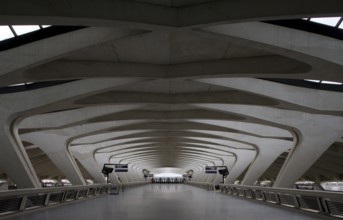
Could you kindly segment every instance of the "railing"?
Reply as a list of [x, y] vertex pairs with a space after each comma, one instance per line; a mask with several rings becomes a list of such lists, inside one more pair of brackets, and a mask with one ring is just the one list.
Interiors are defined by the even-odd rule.
[[335, 192], [320, 191], [308, 190], [288, 189], [278, 188], [271, 188], [250, 186], [222, 184], [220, 186], [221, 192], [232, 195], [246, 198], [282, 206], [296, 209], [314, 213], [324, 216], [329, 216], [335, 218], [343, 218], [343, 193]]
[[110, 184], [100, 184], [98, 185], [77, 186], [61, 187], [56, 187], [37, 189], [23, 189], [0, 192], [0, 217], [11, 215], [29, 210], [31, 210], [46, 207], [78, 200], [83, 200], [89, 198], [103, 196], [110, 192]]
[[140, 186], [145, 185], [150, 183], [146, 181], [142, 181], [140, 182], [134, 182], [122, 183], [121, 186], [122, 191], [134, 188]]
[[205, 189], [209, 191], [213, 191], [216, 190], [215, 187], [216, 186], [212, 183], [200, 182], [186, 181], [183, 183], [187, 184], [200, 188]]

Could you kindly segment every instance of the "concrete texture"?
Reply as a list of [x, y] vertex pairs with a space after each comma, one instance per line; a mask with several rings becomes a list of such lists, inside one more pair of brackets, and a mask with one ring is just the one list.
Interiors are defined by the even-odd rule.
[[[181, 0], [100, 1], [96, 2], [35, 0], [34, 4], [21, 0], [5, 1], [0, 10], [0, 23], [19, 24], [84, 25], [83, 29], [51, 37], [0, 52], [0, 85], [4, 87], [18, 83], [58, 80], [78, 80], [55, 86], [28, 91], [0, 95], [0, 145], [0, 175], [22, 188], [40, 187], [40, 180], [46, 178], [60, 179], [67, 178], [74, 184], [85, 184], [89, 178], [101, 183], [105, 181], [100, 169], [104, 163], [129, 163], [130, 172], [114, 175], [112, 179], [116, 180], [118, 176], [125, 182], [143, 181], [143, 169], [158, 172], [166, 168], [174, 168], [180, 175], [192, 170], [194, 181], [218, 184], [218, 175], [208, 175], [204, 173], [205, 166], [228, 166], [230, 173], [225, 182], [240, 182], [249, 185], [267, 178], [274, 183], [274, 187], [291, 187], [311, 169], [315, 175], [305, 177], [318, 182], [324, 179], [340, 179], [342, 175], [341, 167], [343, 154], [326, 154], [334, 146], [337, 153], [343, 136], [342, 120], [343, 106], [343, 95], [339, 92], [320, 91], [315, 88], [302, 88], [268, 81], [260, 78], [310, 79], [331, 80], [343, 83], [342, 41], [336, 39], [307, 32], [259, 22], [263, 20], [299, 18], [324, 15], [336, 16], [342, 14], [342, 0], [309, 2], [305, 0], [281, 2], [267, 0], [234, 2], [229, 1]], [[275, 161], [281, 161], [281, 155], [288, 155], [277, 174], [269, 174]], [[322, 162], [323, 155], [328, 155], [329, 159]]]

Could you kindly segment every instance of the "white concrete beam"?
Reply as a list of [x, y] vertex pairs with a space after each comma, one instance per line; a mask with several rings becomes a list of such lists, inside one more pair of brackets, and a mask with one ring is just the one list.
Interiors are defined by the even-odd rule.
[[207, 83], [209, 84], [222, 86], [235, 89], [244, 91], [269, 97], [276, 99], [319, 110], [324, 111], [343, 111], [343, 94], [340, 92], [336, 92], [314, 89], [305, 88], [278, 83], [252, 78], [218, 78], [214, 79], [200, 79], [196, 81]]
[[214, 104], [210, 105], [206, 104], [200, 104], [196, 106], [234, 113], [260, 119], [291, 128], [298, 134], [297, 145], [293, 148], [283, 166], [273, 186], [276, 187], [292, 187], [294, 183], [298, 180], [333, 143], [343, 135], [343, 127], [341, 126], [343, 122], [343, 118], [335, 116], [314, 114], [284, 110], [267, 107], [251, 106], [227, 104]]
[[18, 71], [22, 71], [58, 58], [71, 52], [79, 50], [83, 48], [114, 40], [144, 33], [145, 32], [139, 31], [126, 30], [97, 27], [92, 27], [71, 32], [67, 34], [63, 34], [48, 38], [38, 41], [20, 46], [15, 48], [0, 52], [0, 76]]
[[[168, 78], [201, 77], [214, 77], [223, 76], [238, 77], [244, 75], [253, 77], [257, 75], [261, 77], [268, 77], [272, 74], [278, 74], [286, 78], [289, 74], [295, 75], [308, 73], [311, 69], [311, 65], [294, 59], [278, 55], [270, 55], [266, 56], [245, 57], [230, 59], [225, 59], [205, 61], [166, 65], [136, 63], [89, 61], [69, 61], [57, 60], [23, 71], [21, 74], [29, 79], [36, 80], [71, 79], [89, 77], [144, 77], [162, 79]], [[49, 72], [49, 74], [44, 73]]]
[[241, 183], [245, 185], [253, 185], [256, 180], [264, 173], [277, 158], [281, 154], [293, 148], [295, 144], [293, 141], [287, 141], [278, 139], [266, 138], [260, 138], [244, 134], [232, 133], [228, 132], [212, 131], [196, 131], [198, 132], [208, 134], [213, 134], [227, 138], [231, 138], [238, 141], [250, 143], [254, 145], [258, 148], [257, 150], [257, 154], [254, 160], [250, 166], [244, 178]]
[[[57, 103], [66, 100], [71, 101], [73, 98], [91, 94], [97, 91], [104, 91], [107, 87], [111, 87], [116, 84], [119, 80], [109, 79], [98, 79], [94, 80], [86, 80], [76, 81], [58, 86], [30, 91], [26, 92], [6, 94], [0, 95], [0, 101], [2, 104], [0, 110], [2, 117], [0, 121], [1, 128], [0, 135], [1, 136], [0, 141], [2, 147], [0, 149], [0, 166], [11, 179], [21, 188], [37, 188], [41, 187], [40, 181], [39, 181], [18, 135], [18, 125], [21, 119], [30, 115], [46, 111], [49, 111], [49, 105], [53, 106]], [[124, 80], [120, 84], [131, 82], [133, 80]], [[63, 88], [64, 93], [60, 93], [62, 88]], [[16, 164], [12, 162], [16, 160]]]
[[[343, 65], [343, 56], [341, 56], [341, 51], [343, 50], [343, 46], [340, 40], [320, 35], [294, 29], [286, 28], [270, 24], [258, 22], [246, 22], [248, 23], [229, 24], [213, 26], [202, 29], [202, 31], [238, 38], [247, 40], [252, 42], [256, 42], [270, 47], [279, 48], [279, 50], [297, 52], [306, 56], [310, 56], [314, 57], [337, 64], [341, 66]], [[301, 55], [297, 58], [301, 61]]]

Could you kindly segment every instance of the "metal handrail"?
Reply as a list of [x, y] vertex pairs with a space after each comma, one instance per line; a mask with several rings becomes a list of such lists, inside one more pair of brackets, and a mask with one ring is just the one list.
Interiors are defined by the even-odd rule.
[[203, 182], [186, 181], [185, 181], [185, 184], [187, 184], [197, 187], [208, 190], [208, 191], [212, 191], [216, 190], [215, 187], [215, 185], [213, 183]]
[[266, 187], [250, 186], [241, 185], [225, 184], [219, 184], [222, 193], [228, 194], [254, 200], [273, 204], [296, 209], [317, 214], [323, 216], [342, 219], [343, 217], [343, 193], [339, 192], [318, 191], [314, 190], [301, 190], [297, 189], [275, 188]]
[[26, 195], [30, 195], [39, 193], [58, 192], [62, 190], [64, 191], [67, 190], [86, 189], [91, 188], [101, 187], [105, 186], [109, 186], [111, 184], [94, 184], [92, 185], [83, 185], [71, 186], [53, 187], [37, 188], [19, 189], [4, 191], [0, 191], [0, 199], [4, 197], [11, 196], [21, 195], [20, 196]]
[[275, 188], [269, 187], [249, 186], [243, 185], [225, 184], [221, 184], [218, 186], [223, 187], [227, 187], [227, 186], [236, 188], [245, 189], [251, 189], [260, 190], [277, 193], [294, 194], [304, 195], [309, 196], [313, 196], [314, 194], [319, 197], [326, 197], [334, 199], [337, 199], [343, 202], [343, 193], [341, 192], [326, 191], [310, 190], [304, 190], [288, 188]]
[[149, 184], [149, 182], [145, 181], [142, 181], [138, 182], [130, 182], [122, 183], [121, 186], [122, 191], [133, 188], [144, 185]]
[[34, 209], [48, 207], [55, 205], [69, 202], [73, 201], [82, 200], [89, 198], [97, 197], [106, 195], [110, 193], [111, 184], [93, 184], [95, 185], [77, 186], [53, 187], [49, 188], [33, 189], [22, 189], [6, 191], [0, 192], [0, 217], [11, 215]]

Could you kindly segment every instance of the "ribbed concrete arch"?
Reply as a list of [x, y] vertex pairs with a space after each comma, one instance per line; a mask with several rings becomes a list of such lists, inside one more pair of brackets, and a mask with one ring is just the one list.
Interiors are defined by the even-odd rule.
[[88, 136], [75, 139], [72, 141], [71, 146], [75, 145], [79, 145], [94, 144], [104, 141], [117, 138], [118, 137], [135, 134], [135, 133], [139, 133], [144, 132], [149, 130], [132, 130], [130, 131], [122, 131], [106, 132], [90, 135], [88, 135]]
[[[185, 167], [181, 170], [185, 170], [182, 172], [185, 173], [190, 168], [187, 166], [194, 167], [198, 167], [211, 166], [216, 165], [216, 163], [212, 161], [204, 159], [200, 160], [193, 160], [192, 158], [186, 157], [184, 158], [188, 160], [191, 162], [186, 162], [175, 164], [179, 167]], [[151, 168], [158, 166], [158, 164], [152, 162], [152, 161], [156, 161], [156, 158], [152, 156], [142, 156], [143, 161], [135, 161], [131, 162], [138, 166], [150, 169]], [[125, 160], [124, 162], [126, 162]]]
[[233, 128], [236, 130], [244, 132], [250, 135], [258, 137], [271, 138], [291, 138], [293, 137], [291, 133], [287, 130], [272, 126], [259, 123], [243, 122], [237, 121], [215, 120], [210, 120], [200, 119], [198, 120], [189, 120], [192, 121], [207, 124], [214, 125], [219, 127], [228, 128]]
[[[315, 109], [322, 111], [341, 111], [343, 108], [342, 94], [337, 92], [326, 91], [320, 90], [314, 90], [293, 86], [288, 85], [284, 85], [280, 83], [270, 82], [264, 80], [256, 79], [249, 79], [239, 78], [225, 79], [219, 78], [221, 79], [203, 79], [197, 80], [206, 83], [214, 84], [231, 88], [245, 91], [275, 98], [276, 99], [285, 101], [296, 104]], [[267, 92], [264, 88], [270, 88], [274, 93]]]
[[[78, 135], [92, 131], [92, 129], [97, 130], [104, 127], [101, 126], [99, 129], [99, 123], [97, 126], [91, 126], [89, 125], [69, 127], [69, 128], [58, 130], [55, 127], [55, 130], [41, 131], [36, 132], [28, 133], [21, 135], [21, 140], [28, 141], [37, 145], [41, 148], [54, 163], [68, 178], [73, 184], [85, 184], [81, 174], [76, 165], [74, 160], [71, 157], [68, 151], [69, 140], [73, 135]], [[85, 113], [88, 111], [88, 114], [83, 114], [83, 120], [93, 117], [100, 114], [101, 115], [109, 112], [120, 111], [133, 108], [136, 106], [116, 106], [111, 108], [107, 108], [107, 111], [94, 111], [94, 108], [87, 109]], [[105, 124], [112, 127], [118, 124], [112, 122]], [[71, 112], [69, 112], [71, 117], [72, 117], [69, 121], [73, 119]], [[74, 120], [81, 120], [77, 116]], [[94, 173], [90, 170], [87, 170], [91, 173]], [[85, 163], [84, 166], [89, 167]], [[120, 124], [124, 124], [119, 122], [118, 122]], [[83, 164], [83, 160], [81, 163]]]
[[[190, 167], [194, 167], [203, 166], [201, 167], [208, 166], [214, 166], [216, 165], [215, 161], [210, 160], [205, 158], [197, 159], [187, 156], [183, 158], [190, 162], [181, 162], [177, 164], [176, 165], [180, 167], [184, 167], [183, 171], [184, 169], [186, 172], [189, 168]], [[142, 156], [142, 160], [143, 159], [140, 163], [140, 161], [136, 162], [137, 161], [131, 162], [143, 167], [148, 167], [152, 165], [152, 167], [155, 167], [159, 165], [150, 161], [156, 161], [156, 157], [154, 156]]]
[[[124, 154], [130, 154], [140, 152], [145, 152], [143, 153], [149, 152], [154, 153], [159, 152], [163, 152], [164, 150], [159, 148], [161, 148], [162, 147], [154, 146], [148, 144], [144, 147], [140, 146], [137, 150], [137, 147], [133, 147], [132, 149], [128, 150], [128, 148], [123, 149], [119, 149], [115, 151], [111, 152], [106, 152], [106, 153], [111, 155], [110, 158], [119, 158]], [[199, 150], [198, 148], [195, 150], [193, 150], [197, 153], [201, 154], [201, 152], [206, 152], [208, 151]], [[178, 152], [186, 152], [185, 147], [180, 147], [180, 148]], [[208, 155], [220, 155], [222, 154], [215, 153], [212, 151], [213, 152], [208, 152]], [[188, 147], [187, 149], [189, 149]]]
[[[143, 149], [149, 148], [149, 149], [153, 148], [157, 149], [161, 149], [162, 148], [158, 145], [154, 145], [147, 143], [148, 144], [134, 144], [134, 146], [133, 147], [128, 147], [131, 145], [120, 145], [117, 147], [116, 146], [116, 150], [112, 151], [107, 151], [102, 153], [105, 154], [110, 154], [112, 155], [111, 158], [116, 157], [112, 154], [116, 154], [120, 152], [120, 149], [136, 149], [137, 147], [137, 145], [141, 145], [139, 147], [139, 149], [145, 148]], [[182, 148], [187, 148], [187, 146], [194, 146], [192, 145], [186, 145], [188, 144], [180, 146], [182, 147], [179, 149], [182, 150]], [[211, 152], [215, 152], [214, 148], [212, 148]], [[199, 147], [198, 146], [197, 151], [199, 151]], [[229, 153], [226, 153], [226, 154], [227, 155]], [[226, 151], [228, 152], [230, 151]], [[98, 153], [100, 153], [99, 151]], [[219, 155], [221, 155], [220, 153]], [[120, 158], [119, 156], [118, 158]]]
[[234, 133], [224, 132], [208, 131], [205, 133], [210, 133], [221, 134], [222, 136], [229, 137], [243, 141], [254, 143], [258, 149], [257, 150], [257, 154], [248, 171], [241, 183], [247, 185], [252, 185], [270, 166], [282, 153], [287, 151], [293, 148], [295, 144], [293, 141], [287, 141], [278, 139], [264, 138], [258, 138], [251, 136]]
[[[58, 94], [59, 87], [45, 89], [45, 94], [35, 91], [37, 90], [24, 93], [3, 95], [1, 96], [3, 109], [2, 112], [3, 117], [1, 122], [3, 131], [1, 140], [3, 141], [1, 150], [2, 148], [5, 152], [1, 154], [3, 158], [1, 158], [2, 163], [1, 167], [6, 172], [13, 173], [11, 178], [15, 180], [17, 184], [23, 187], [39, 187], [40, 185], [32, 166], [25, 152], [23, 152], [23, 146], [20, 141], [18, 134], [18, 125], [20, 121], [20, 118], [37, 113], [49, 110], [49, 105], [52, 107], [63, 100], [67, 100], [71, 101], [75, 97], [106, 90], [106, 87], [112, 86], [120, 82], [116, 80], [109, 79], [105, 80], [85, 80], [66, 84], [64, 88], [67, 93], [64, 95]], [[7, 162], [9, 161], [7, 160], [22, 161], [15, 166], [22, 166], [17, 173], [10, 172], [9, 170], [15, 168]], [[122, 84], [133, 80], [124, 80], [119, 83]], [[74, 87], [79, 87], [78, 90], [74, 90]], [[13, 104], [12, 100], [17, 100]], [[101, 86], [96, 83], [102, 83]], [[44, 111], [42, 108], [44, 105]]]
[[[134, 153], [141, 152], [145, 153], [149, 152], [154, 153], [159, 151], [160, 152], [164, 150], [159, 146], [155, 146], [147, 144], [142, 148], [141, 146], [139, 149], [135, 149], [136, 147], [129, 151], [129, 154]], [[128, 152], [126, 147], [124, 151], [122, 151], [119, 149], [115, 150], [117, 151], [102, 153], [104, 154], [108, 154], [107, 158], [108, 157], [110, 157], [110, 159], [115, 158], [122, 158], [117, 156], [121, 154], [127, 154]], [[206, 154], [211, 155], [222, 155], [211, 152], [206, 151], [198, 149], [197, 149], [193, 152], [198, 153], [199, 153], [199, 155], [203, 154], [200, 152], [209, 152]], [[180, 147], [177, 154], [180, 152], [184, 152], [183, 147]], [[169, 149], [166, 150], [169, 151]], [[148, 147], [148, 151], [147, 149]], [[106, 157], [106, 155], [104, 156]]]
[[[0, 95], [1, 130], [0, 167], [20, 188], [40, 186], [41, 170], [46, 171], [47, 164], [42, 168], [32, 165], [30, 160], [38, 162], [37, 154], [42, 154], [61, 171], [61, 176], [66, 177], [75, 184], [86, 184], [74, 158], [76, 158], [97, 183], [104, 183], [105, 179], [101, 171], [103, 163], [128, 163], [132, 172], [110, 176], [118, 184], [118, 176], [125, 182], [144, 181], [141, 170], [168, 167], [177, 168], [181, 171], [194, 170], [193, 180], [218, 184], [218, 175], [205, 175], [205, 165], [225, 165], [231, 171], [225, 182], [233, 184], [241, 175], [241, 183], [251, 185], [265, 173], [281, 155], [289, 154], [279, 173], [275, 178], [275, 187], [291, 187], [307, 170], [312, 169], [318, 179], [331, 167], [329, 163], [311, 167], [336, 141], [341, 142], [343, 137], [342, 120], [343, 106], [341, 93], [293, 86], [267, 81], [271, 78], [296, 79], [316, 79], [343, 82], [342, 40], [308, 32], [260, 22], [267, 20], [319, 16], [341, 16], [343, 5], [340, 0], [311, 2], [307, 0], [277, 2], [269, 0], [255, 1], [201, 1], [195, 0], [171, 1], [107, 1], [101, 0], [97, 2], [35, 0], [29, 3], [22, 0], [4, 1], [0, 10], [0, 24], [35, 24], [84, 25], [84, 28], [32, 42], [0, 52], [0, 85], [4, 87], [17, 83], [62, 80], [77, 80], [51, 87]], [[18, 161], [14, 166], [9, 160]], [[18, 173], [12, 171], [13, 166]]]
[[[280, 76], [287, 76], [291, 74], [303, 74], [312, 70], [311, 66], [306, 63], [288, 57], [277, 55], [267, 55], [269, 56], [248, 57], [232, 59], [221, 59], [203, 62], [195, 62], [175, 64], [165, 65], [137, 63], [125, 63], [109, 62], [93, 61], [89, 62], [81, 61], [54, 61], [23, 72], [22, 74], [33, 80], [38, 79], [42, 80], [61, 79], [71, 79], [87, 77], [143, 77], [161, 79], [166, 79], [190, 77], [195, 78], [199, 77], [226, 76], [237, 76], [241, 75], [248, 76], [267, 76], [271, 74], [280, 74]], [[267, 62], [277, 63], [277, 65], [261, 65], [261, 63], [269, 63]], [[42, 74], [42, 71], [49, 71], [50, 75]], [[138, 73], [134, 69], [142, 69]]]
[[[59, 129], [75, 126], [77, 123], [81, 124], [87, 122], [87, 120], [112, 113], [117, 112], [130, 110], [139, 107], [139, 105], [123, 105], [117, 104], [119, 105], [100, 106], [80, 108], [60, 112], [46, 113], [42, 115], [36, 115], [23, 119], [20, 124], [20, 129], [28, 129], [39, 128], [48, 130]], [[114, 86], [112, 84], [111, 88]]]
[[[290, 30], [269, 24], [256, 22], [251, 23], [230, 24], [226, 25], [209, 27], [202, 29], [213, 33], [221, 34], [248, 40], [271, 46], [275, 48], [280, 48], [294, 52], [315, 57], [327, 61], [340, 65], [343, 63], [341, 56], [338, 56], [342, 46], [341, 41], [334, 39], [297, 30], [290, 29]], [[307, 44], [305, 48], [301, 42], [306, 42]], [[313, 47], [315, 45], [320, 45], [321, 48]], [[273, 38], [269, 37], [272, 32]], [[305, 37], [306, 41], [300, 39]], [[261, 31], [256, 32], [257, 29]], [[297, 36], [296, 38], [291, 36]]]
[[[32, 44], [25, 45], [11, 50], [4, 51], [0, 53], [0, 75], [10, 74], [17, 71], [21, 71], [41, 64], [60, 57], [70, 52], [101, 43], [114, 40], [120, 38], [131, 36], [143, 33], [143, 32], [120, 30], [115, 30], [108, 28], [87, 28], [71, 33], [72, 37], [68, 36], [62, 35], [36, 42]], [[24, 51], [35, 51], [35, 53], [30, 54], [30, 59], [27, 59], [27, 55]], [[86, 35], [89, 36], [81, 41], [79, 39]]]
[[[216, 165], [221, 165], [222, 160], [216, 157], [207, 156], [203, 155], [199, 157], [194, 154], [181, 154], [181, 156], [180, 158], [188, 159], [191, 160], [187, 163], [190, 165], [192, 165], [192, 159], [195, 161], [201, 161], [206, 162], [206, 161], [211, 164]], [[140, 154], [140, 157], [144, 158], [144, 163], [146, 162], [144, 157], [155, 157], [155, 155], [147, 154]], [[120, 162], [125, 163], [131, 160], [130, 159], [129, 157], [120, 161]], [[136, 159], [131, 159], [133, 163], [139, 162], [140, 160], [137, 161]]]
[[[286, 110], [274, 109], [265, 107], [251, 106], [248, 108], [244, 108], [244, 106], [236, 105], [231, 105], [200, 105], [204, 107], [216, 109], [223, 111], [238, 112], [241, 114], [247, 114], [253, 117], [263, 118], [263, 120], [272, 121], [275, 123], [282, 123], [296, 128], [298, 132], [298, 137], [297, 144], [293, 149], [276, 181], [277, 187], [290, 187], [319, 157], [330, 145], [342, 136], [343, 132], [341, 125], [342, 121], [341, 117], [330, 116], [326, 115], [313, 115]], [[311, 154], [306, 153], [311, 149]], [[321, 129], [325, 127], [325, 132]], [[306, 160], [299, 158], [303, 158], [306, 157]]]

